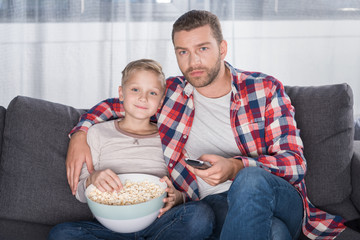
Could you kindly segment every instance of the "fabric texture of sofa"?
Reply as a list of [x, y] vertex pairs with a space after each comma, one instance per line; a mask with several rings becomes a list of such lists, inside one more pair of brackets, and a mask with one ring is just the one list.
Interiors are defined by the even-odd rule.
[[[79, 203], [71, 193], [66, 177], [65, 161], [69, 139], [67, 135], [85, 110], [78, 109], [60, 104], [22, 96], [18, 96], [13, 99], [7, 108], [0, 106], [0, 151], [1, 155], [0, 166], [0, 240], [15, 240], [19, 239], [36, 240], [46, 239], [48, 233], [52, 226], [60, 222], [91, 219], [92, 215], [86, 204]], [[308, 167], [306, 178], [309, 198], [318, 207], [331, 213], [340, 215], [349, 220], [360, 218], [360, 141], [354, 141], [353, 97], [351, 87], [345, 83], [334, 85], [303, 87], [286, 86], [285, 89], [296, 109], [295, 117], [304, 143], [304, 154], [307, 160]], [[346, 229], [337, 239], [344, 239], [349, 240], [360, 239], [360, 234], [350, 229]], [[301, 235], [300, 239], [308, 239]]]

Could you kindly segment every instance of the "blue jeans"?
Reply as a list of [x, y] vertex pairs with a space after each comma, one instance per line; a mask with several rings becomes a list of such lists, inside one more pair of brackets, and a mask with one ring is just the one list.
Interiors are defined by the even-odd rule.
[[268, 239], [277, 240], [298, 239], [301, 231], [303, 214], [303, 203], [300, 195], [294, 187], [285, 180], [257, 167], [249, 167], [241, 170], [236, 177], [228, 192], [208, 196], [201, 200], [210, 205], [214, 212], [215, 216], [215, 228], [213, 234], [209, 239], [226, 239], [230, 240], [239, 239], [250, 240], [259, 239], [263, 240]]
[[186, 239], [193, 239], [195, 240], [207, 238], [213, 231], [214, 221], [215, 217], [211, 208], [206, 203], [198, 202], [190, 202], [175, 207], [166, 212], [164, 215], [157, 219], [147, 228], [141, 231], [133, 233], [117, 233], [108, 229], [95, 220], [93, 221], [89, 221], [69, 222], [56, 225], [50, 232], [48, 238], [50, 240], [76, 240], [85, 240], [106, 239], [110, 240], [137, 239], [162, 239], [166, 240], [171, 239], [177, 239], [181, 240]]

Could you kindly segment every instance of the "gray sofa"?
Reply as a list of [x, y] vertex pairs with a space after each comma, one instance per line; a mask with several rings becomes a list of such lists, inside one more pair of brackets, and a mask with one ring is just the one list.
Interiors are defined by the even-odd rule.
[[[22, 96], [14, 98], [7, 108], [0, 107], [0, 151], [1, 155], [0, 170], [0, 240], [14, 240], [18, 239], [35, 240], [45, 239], [51, 227], [59, 222], [91, 219], [92, 216], [86, 204], [79, 203], [71, 194], [66, 177], [65, 161], [69, 139], [67, 135], [84, 111], [79, 109], [64, 105]], [[296, 118], [305, 147], [304, 153], [308, 163], [308, 169], [306, 177], [309, 197], [316, 206], [332, 213], [340, 215], [349, 220], [360, 217], [360, 141], [354, 141], [353, 98], [350, 86], [343, 84], [312, 87], [286, 87], [286, 91], [290, 97], [296, 109]], [[337, 238], [351, 240], [360, 239], [360, 233], [347, 229]], [[307, 239], [303, 236], [299, 239]]]

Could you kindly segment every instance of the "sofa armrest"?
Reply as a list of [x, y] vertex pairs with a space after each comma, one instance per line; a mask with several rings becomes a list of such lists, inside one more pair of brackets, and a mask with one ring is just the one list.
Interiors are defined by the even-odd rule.
[[360, 177], [359, 179], [360, 173], [360, 141], [356, 140], [355, 142], [354, 140], [354, 153], [352, 159], [351, 169], [352, 185], [352, 190], [351, 199], [358, 211], [360, 212]]

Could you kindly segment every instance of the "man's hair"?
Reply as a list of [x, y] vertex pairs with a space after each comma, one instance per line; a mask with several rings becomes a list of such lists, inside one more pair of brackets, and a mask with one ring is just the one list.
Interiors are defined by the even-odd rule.
[[141, 70], [150, 71], [156, 74], [157, 74], [163, 88], [164, 90], [166, 86], [166, 82], [164, 73], [163, 73], [161, 65], [156, 61], [151, 59], [140, 59], [131, 62], [126, 66], [122, 72], [122, 78], [121, 85], [124, 85], [126, 82], [135, 71]]
[[223, 39], [223, 37], [220, 22], [217, 16], [214, 14], [210, 12], [203, 10], [191, 10], [178, 18], [173, 25], [172, 36], [172, 40], [174, 44], [174, 36], [176, 32], [183, 31], [183, 30], [188, 31], [207, 25], [209, 25], [212, 31], [212, 33], [219, 45]]

